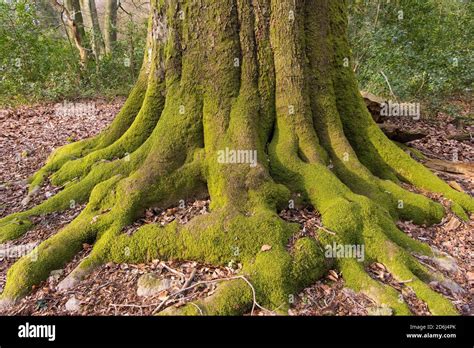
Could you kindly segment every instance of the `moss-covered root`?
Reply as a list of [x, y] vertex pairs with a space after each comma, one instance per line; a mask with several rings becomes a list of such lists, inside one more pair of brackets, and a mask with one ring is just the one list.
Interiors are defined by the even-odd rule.
[[1, 219], [0, 220], [0, 243], [4, 243], [4, 242], [18, 238], [29, 230], [34, 226], [32, 222], [26, 217], [20, 213], [16, 213], [18, 214], [13, 214]]
[[51, 177], [51, 182], [58, 186], [79, 177], [80, 178], [88, 174], [94, 164], [100, 161], [106, 161], [118, 158], [123, 158], [137, 149], [147, 140], [154, 130], [163, 110], [165, 99], [165, 94], [164, 71], [156, 71], [157, 67], [153, 67], [150, 72], [148, 86], [142, 106], [135, 119], [128, 129], [124, 132], [120, 138], [108, 146], [93, 151], [81, 158], [67, 162], [56, 172]]
[[181, 307], [177, 307], [171, 306], [158, 313], [158, 315], [172, 316], [181, 315], [191, 316], [208, 315], [241, 315], [247, 311], [252, 307], [253, 299], [252, 287], [242, 278], [223, 281], [218, 287], [215, 293], [207, 298], [189, 303]]
[[[297, 241], [291, 253], [286, 250], [286, 245], [290, 236], [298, 230], [296, 225], [286, 223], [269, 209], [256, 210], [251, 217], [228, 211], [216, 211], [208, 215], [198, 216], [186, 225], [172, 223], [164, 227], [153, 225], [146, 225], [135, 232], [132, 236], [122, 235], [115, 239], [110, 252], [109, 259], [115, 262], [144, 262], [153, 258], [168, 259], [197, 260], [220, 265], [240, 262], [244, 265], [242, 273], [251, 285], [223, 287], [225, 291], [219, 292], [215, 297], [196, 304], [206, 314], [240, 314], [249, 308], [248, 288], [254, 288], [256, 299], [259, 304], [271, 310], [285, 311], [289, 305], [289, 299], [301, 289], [317, 279], [324, 273], [328, 266], [315, 240], [304, 238]], [[196, 310], [195, 314], [201, 314], [193, 304], [185, 308], [186, 313]], [[271, 245], [271, 250], [261, 251], [263, 245]], [[221, 299], [229, 297], [234, 299]]]
[[0, 243], [18, 238], [31, 229], [34, 225], [30, 220], [31, 217], [38, 216], [54, 212], [59, 212], [68, 209], [77, 204], [82, 204], [88, 200], [92, 191], [96, 185], [118, 174], [127, 175], [135, 165], [135, 160], [129, 162], [121, 161], [102, 163], [93, 169], [88, 176], [79, 182], [73, 183], [52, 197], [38, 205], [26, 211], [9, 215], [0, 220]]
[[[306, 2], [306, 51], [311, 72], [309, 80], [309, 92], [315, 129], [321, 144], [330, 157], [333, 169], [338, 178], [354, 192], [367, 197], [388, 210], [394, 219], [411, 220], [419, 224], [430, 224], [439, 222], [445, 213], [443, 207], [423, 196], [415, 194], [403, 189], [394, 182], [380, 179], [372, 174], [359, 160], [349, 142], [344, 136], [343, 127], [337, 107], [337, 102], [333, 86], [331, 62], [334, 56], [329, 23], [327, 16], [329, 2], [324, 0], [312, 0]], [[398, 181], [396, 177], [392, 172], [392, 179]]]
[[436, 279], [446, 284], [447, 282], [441, 275], [430, 275], [420, 264], [404, 251], [387, 243], [388, 245], [387, 252], [380, 256], [378, 260], [386, 265], [389, 271], [400, 281], [408, 281], [404, 284], [413, 289], [418, 298], [422, 300], [428, 305], [430, 312], [434, 315], [457, 315], [458, 313], [453, 304], [447, 299], [440, 294], [431, 289], [425, 282]]
[[52, 270], [63, 267], [65, 263], [71, 260], [77, 252], [81, 250], [84, 243], [92, 243], [98, 233], [106, 229], [111, 223], [109, 216], [103, 218], [96, 221], [94, 217], [98, 215], [110, 202], [110, 193], [116, 185], [120, 178], [116, 176], [96, 186], [91, 196], [91, 201], [88, 206], [76, 219], [55, 235], [43, 242], [30, 253], [19, 260], [8, 270], [5, 287], [1, 295], [1, 299], [4, 303], [8, 303], [17, 299], [26, 294], [30, 291], [32, 286], [37, 284], [47, 278]]
[[455, 190], [425, 167], [413, 159], [385, 136], [378, 126], [374, 122], [365, 105], [359, 91], [355, 75], [349, 67], [344, 67], [344, 62], [351, 58], [351, 53], [347, 33], [347, 18], [346, 14], [347, 8], [343, 2], [333, 1], [330, 4], [332, 40], [335, 54], [333, 82], [337, 99], [337, 106], [344, 128], [344, 132], [362, 163], [378, 176], [387, 178], [386, 173], [381, 172], [381, 168], [389, 168], [389, 171], [406, 181], [420, 188], [441, 194], [455, 203], [453, 211], [464, 219], [469, 219], [463, 211], [474, 212], [474, 199], [468, 195]]
[[180, 308], [170, 307], [160, 313], [160, 315], [239, 315], [250, 312], [252, 315], [254, 309], [275, 312], [279, 314], [286, 314], [288, 309], [299, 290], [313, 282], [321, 276], [328, 267], [315, 241], [309, 238], [303, 238], [296, 242], [293, 257], [286, 251], [280, 249], [263, 252], [259, 252], [250, 265], [244, 265], [243, 275], [231, 277], [236, 278], [219, 285], [215, 294], [207, 298], [190, 303]]
[[141, 107], [147, 87], [147, 78], [145, 69], [143, 69], [133, 89], [121, 110], [107, 129], [94, 137], [65, 145], [55, 150], [48, 158], [45, 165], [32, 176], [29, 178], [29, 186], [30, 192], [43, 184], [46, 177], [60, 169], [67, 162], [84, 156], [91, 152], [108, 146], [116, 141], [124, 133], [125, 133], [134, 120]]
[[[327, 245], [335, 243], [345, 246], [364, 246], [364, 256], [365, 262], [380, 262], [385, 264], [397, 279], [405, 281], [411, 279], [411, 284], [416, 294], [427, 303], [432, 312], [438, 314], [455, 314], [456, 312], [450, 302], [434, 292], [416, 276], [415, 268], [419, 273], [421, 266], [409, 253], [415, 253], [429, 257], [433, 257], [433, 252], [428, 246], [409, 237], [397, 228], [387, 210], [366, 197], [355, 194], [337, 179], [325, 166], [291, 162], [299, 175], [292, 180], [296, 185], [301, 184], [300, 188], [321, 213], [324, 226], [331, 231], [336, 232], [334, 236], [328, 233], [321, 233], [319, 237], [320, 241]], [[366, 293], [375, 299], [379, 304], [392, 308], [396, 314], [407, 314], [407, 306], [399, 302], [397, 294], [389, 287], [379, 284], [368, 276], [363, 267], [364, 263], [359, 263], [347, 254], [347, 258], [336, 258], [349, 287]]]
[[353, 259], [340, 259], [338, 262], [339, 267], [344, 278], [345, 286], [354, 290], [362, 293], [373, 299], [380, 308], [385, 308], [389, 309], [387, 314], [391, 314], [400, 315], [410, 315], [411, 313], [407, 305], [400, 299], [400, 295], [396, 290], [373, 279], [366, 272], [362, 264]]
[[[199, 159], [183, 166], [177, 170], [169, 174], [156, 179], [156, 183], [152, 184], [134, 180], [135, 175], [121, 181], [115, 190], [115, 197], [111, 200], [110, 205], [113, 206], [107, 214], [113, 221], [108, 228], [100, 233], [92, 250], [89, 256], [84, 259], [59, 285], [59, 289], [68, 289], [76, 285], [87, 275], [97, 267], [107, 261], [110, 250], [115, 241], [123, 232], [123, 228], [130, 224], [143, 212], [144, 208], [149, 205], [169, 206], [172, 202], [176, 202], [186, 195], [191, 194], [201, 195], [204, 190], [204, 183], [200, 180], [201, 172], [201, 163]], [[124, 251], [125, 257], [129, 252], [125, 246]], [[139, 173], [136, 176], [140, 177]]]
[[[397, 280], [405, 282], [407, 286], [411, 287], [419, 298], [426, 302], [431, 312], [438, 315], [453, 315], [458, 314], [451, 302], [429, 288], [417, 275], [422, 276], [425, 281], [433, 280], [432, 276], [427, 278], [427, 272], [423, 268], [406, 250], [432, 256], [432, 252], [429, 247], [410, 238], [397, 229], [388, 217], [384, 217], [376, 206], [364, 197], [353, 197], [353, 202], [349, 203], [338, 202], [336, 206], [331, 206], [323, 216], [323, 221], [329, 228], [333, 228], [338, 234], [335, 239], [342, 244], [360, 244], [365, 246], [365, 262], [379, 262], [384, 264]], [[381, 304], [392, 308], [396, 314], [406, 314], [406, 308], [394, 294], [393, 290], [386, 287], [375, 286], [373, 281], [364, 272], [361, 264], [354, 260], [341, 259], [339, 262], [348, 286], [371, 295]], [[346, 216], [349, 226], [358, 224], [360, 234], [351, 232], [339, 224], [343, 221], [342, 215]]]
[[[106, 238], [100, 237], [94, 246], [92, 251], [90, 255], [83, 259], [76, 268], [61, 281], [58, 285], [58, 290], [66, 290], [71, 288], [77, 285], [88, 275], [97, 267], [103, 263], [105, 254], [104, 250], [106, 250], [108, 246], [107, 244], [109, 240]], [[103, 235], [117, 235], [121, 231], [123, 224], [119, 222], [115, 221], [107, 230]]]

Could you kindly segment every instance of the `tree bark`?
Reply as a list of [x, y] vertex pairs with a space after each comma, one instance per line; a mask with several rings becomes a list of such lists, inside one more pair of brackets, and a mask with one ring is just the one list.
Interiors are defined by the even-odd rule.
[[103, 39], [100, 27], [99, 22], [95, 0], [80, 0], [82, 12], [86, 29], [90, 38], [90, 45], [95, 59], [97, 63], [105, 51]]
[[117, 38], [117, 15], [118, 5], [117, 0], [107, 0], [106, 3], [104, 19], [104, 34], [105, 52], [107, 55], [111, 55], [113, 51]]
[[53, 3], [60, 13], [65, 24], [68, 37], [74, 42], [74, 44], [78, 51], [81, 66], [84, 67], [87, 65], [88, 57], [89, 55], [86, 47], [84, 44], [85, 33], [83, 20], [79, 3], [79, 0], [65, 0], [63, 5], [58, 2], [59, 1], [54, 0]]
[[[357, 88], [347, 37], [347, 10], [345, 1], [319, 0], [199, 0], [153, 1], [144, 60], [137, 83], [123, 108], [108, 129], [96, 137], [60, 148], [52, 154], [43, 168], [31, 178], [31, 188], [38, 187], [48, 176], [54, 185], [66, 185], [63, 190], [34, 208], [0, 220], [0, 241], [16, 238], [32, 227], [31, 217], [69, 208], [70, 201], [89, 203], [82, 213], [69, 225], [38, 247], [39, 258], [34, 262], [25, 257], [12, 266], [2, 295], [3, 303], [17, 299], [80, 251], [83, 243], [95, 243], [91, 254], [61, 282], [60, 289], [67, 289], [76, 284], [94, 268], [106, 262], [144, 262], [155, 258], [189, 260], [225, 265], [233, 260], [243, 263], [241, 273], [252, 285], [240, 278], [223, 282], [213, 296], [179, 308], [167, 308], [162, 314], [241, 314], [249, 311], [254, 300], [279, 313], [287, 311], [293, 295], [319, 278], [332, 266], [341, 271], [346, 286], [367, 294], [380, 306], [388, 306], [397, 314], [409, 314], [410, 310], [397, 291], [371, 278], [364, 269], [367, 264], [350, 257], [332, 258], [320, 251], [333, 244], [365, 247], [365, 261], [383, 263], [397, 280], [411, 280], [410, 286], [421, 300], [425, 301], [433, 314], [456, 314], [451, 302], [431, 289], [425, 281], [449, 281], [440, 274], [433, 274], [416, 260], [410, 253], [422, 254], [436, 261], [439, 256], [426, 245], [411, 238], [396, 227], [395, 220], [411, 220], [418, 224], [434, 224], [442, 219], [444, 210], [441, 204], [402, 188], [400, 181], [444, 196], [452, 201], [451, 209], [464, 220], [474, 209], [474, 199], [455, 190], [413, 159], [385, 136], [371, 117]], [[169, 207], [181, 200], [209, 195], [211, 213], [195, 217], [188, 224], [145, 225], [131, 235], [124, 234], [124, 228], [136, 221], [148, 207]], [[294, 200], [311, 205], [321, 213], [323, 226], [313, 237], [298, 235], [298, 226], [281, 220], [278, 213]]]

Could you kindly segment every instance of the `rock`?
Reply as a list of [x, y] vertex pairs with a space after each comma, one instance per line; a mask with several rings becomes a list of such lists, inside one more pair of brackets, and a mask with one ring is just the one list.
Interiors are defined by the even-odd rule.
[[465, 290], [458, 284], [452, 280], [450, 279], [444, 279], [439, 283], [443, 286], [448, 289], [454, 294], [458, 294], [460, 295], [465, 293]]
[[138, 285], [137, 294], [139, 296], [144, 296], [144, 297], [156, 295], [163, 291], [171, 288], [171, 287], [179, 285], [179, 282], [175, 280], [171, 280], [166, 278], [162, 279], [158, 278], [156, 274], [152, 273], [147, 273], [140, 277], [137, 284]]
[[58, 281], [61, 276], [63, 275], [64, 271], [63, 269], [57, 269], [59, 270], [55, 270], [51, 271], [50, 275], [50, 279], [54, 281]]
[[439, 269], [449, 272], [456, 272], [460, 269], [459, 268], [454, 258], [450, 256], [447, 256], [443, 257], [436, 257], [432, 258], [432, 261], [437, 265]]
[[58, 284], [56, 288], [59, 291], [63, 291], [68, 290], [74, 287], [81, 282], [81, 277], [79, 276], [74, 275], [76, 274], [71, 273]]
[[457, 229], [462, 224], [460, 220], [454, 216], [450, 217], [452, 218], [443, 226], [449, 231], [451, 231]]
[[28, 195], [21, 201], [21, 205], [24, 207], [27, 206], [31, 199], [30, 195]]
[[68, 312], [76, 312], [80, 310], [80, 301], [78, 300], [73, 296], [66, 302], [65, 307]]

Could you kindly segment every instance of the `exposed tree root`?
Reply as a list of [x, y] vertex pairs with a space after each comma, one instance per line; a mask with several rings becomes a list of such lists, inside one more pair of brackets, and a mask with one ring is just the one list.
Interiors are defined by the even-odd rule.
[[[434, 314], [456, 314], [453, 304], [426, 285], [430, 280], [449, 281], [427, 270], [415, 257], [434, 257], [433, 251], [426, 245], [410, 238], [395, 226], [397, 219], [412, 220], [419, 224], [433, 224], [445, 215], [442, 206], [423, 196], [409, 192], [399, 186], [400, 180], [443, 195], [453, 201], [454, 212], [464, 218], [474, 210], [474, 199], [454, 190], [388, 140], [373, 121], [359, 94], [352, 71], [343, 62], [350, 57], [345, 36], [345, 2], [322, 0], [296, 1], [296, 8], [289, 1], [266, 0], [256, 2], [244, 0], [203, 3], [173, 0], [153, 3], [146, 61], [138, 83], [120, 114], [106, 131], [93, 139], [66, 146], [56, 151], [31, 181], [35, 187], [50, 173], [54, 183], [66, 185], [62, 191], [30, 210], [0, 219], [0, 242], [16, 238], [31, 227], [30, 217], [66, 209], [71, 202], [89, 202], [83, 212], [69, 225], [37, 247], [38, 261], [25, 256], [10, 268], [1, 298], [4, 305], [24, 295], [53, 270], [61, 267], [81, 249], [83, 243], [94, 243], [93, 250], [60, 285], [63, 290], [72, 287], [97, 266], [106, 262], [142, 262], [156, 258], [204, 261], [220, 265], [235, 261], [243, 263], [241, 277], [223, 282], [212, 296], [177, 309], [169, 308], [162, 314], [218, 315], [246, 313], [256, 303], [279, 313], [287, 312], [293, 295], [322, 276], [334, 260], [325, 257], [322, 247], [333, 244], [365, 246], [364, 262], [344, 257], [335, 260], [348, 286], [371, 297], [381, 306], [388, 306], [397, 314], [410, 314], [409, 308], [394, 289], [371, 278], [364, 267], [373, 262], [383, 263], [398, 281], [412, 280], [407, 284]], [[211, 195], [211, 214], [198, 216], [183, 226], [174, 222], [163, 227], [149, 223], [130, 235], [123, 232], [149, 207], [174, 205], [181, 200], [202, 195]], [[289, 251], [286, 246], [299, 227], [280, 219], [278, 210], [289, 205], [291, 196], [298, 195], [321, 213], [325, 232], [318, 240], [307, 237], [297, 239]], [[240, 163], [222, 160], [222, 150], [242, 150], [248, 161], [255, 152], [255, 161]], [[192, 18], [181, 21], [181, 11]]]
[[51, 154], [46, 163], [41, 169], [30, 178], [30, 191], [43, 184], [45, 177], [61, 168], [66, 163], [71, 160], [82, 157], [94, 151], [108, 146], [115, 142], [128, 128], [132, 123], [141, 108], [145, 92], [147, 87], [145, 70], [138, 77], [137, 82], [125, 104], [120, 112], [109, 127], [97, 136], [84, 140], [66, 145], [56, 150]]

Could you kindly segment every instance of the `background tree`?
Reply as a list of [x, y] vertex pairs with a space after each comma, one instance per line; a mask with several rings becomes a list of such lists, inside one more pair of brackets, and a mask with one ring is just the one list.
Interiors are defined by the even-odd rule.
[[[351, 66], [351, 53], [347, 38], [347, 4], [343, 1], [321, 0], [247, 0], [197, 1], [159, 0], [152, 3], [144, 61], [137, 82], [124, 106], [108, 129], [96, 137], [64, 146], [53, 153], [44, 167], [31, 178], [31, 189], [41, 185], [48, 176], [54, 185], [64, 185], [64, 189], [32, 209], [0, 219], [0, 242], [16, 238], [32, 227], [32, 217], [66, 209], [73, 203], [88, 202], [87, 206], [73, 222], [36, 248], [37, 260], [26, 255], [10, 268], [1, 298], [4, 305], [20, 297], [79, 252], [84, 243], [94, 243], [93, 251], [59, 284], [64, 290], [76, 284], [95, 267], [105, 262], [143, 262], [154, 258], [196, 260], [216, 264], [227, 264], [231, 259], [243, 263], [242, 274], [252, 283], [254, 291], [242, 277], [222, 283], [213, 295], [192, 305], [167, 309], [165, 313], [204, 314], [240, 314], [251, 308], [255, 296], [259, 303], [278, 311], [287, 310], [292, 294], [315, 281], [331, 266], [340, 268], [347, 286], [370, 296], [379, 304], [392, 308], [396, 314], [409, 314], [408, 306], [399, 300], [395, 290], [371, 278], [355, 259], [339, 258], [334, 266], [324, 257], [319, 244], [364, 244], [366, 262], [382, 262], [398, 280], [410, 280], [410, 286], [419, 298], [426, 302], [432, 314], [456, 314], [453, 304], [426, 285], [431, 280], [448, 282], [444, 277], [425, 268], [411, 254], [422, 254], [436, 262], [441, 257], [423, 243], [414, 240], [397, 228], [396, 219], [411, 220], [418, 224], [432, 224], [440, 221], [444, 214], [443, 206], [402, 187], [402, 182], [442, 195], [451, 201], [451, 209], [464, 220], [474, 209], [474, 200], [467, 195], [454, 190], [390, 141], [374, 123], [361, 98]], [[183, 226], [174, 221], [164, 227], [150, 223], [128, 236], [123, 229], [142, 215], [147, 207], [176, 205], [182, 199], [207, 195], [211, 197], [210, 214], [198, 216]], [[288, 247], [299, 226], [283, 221], [276, 213], [293, 199], [312, 205], [321, 213], [324, 226], [316, 239], [304, 235]], [[242, 154], [257, 153], [258, 163], [236, 163], [236, 158], [221, 156], [230, 151], [238, 151]]]
[[107, 0], [105, 5], [104, 24], [104, 36], [105, 50], [106, 54], [112, 54], [115, 43], [117, 39], [117, 22], [118, 0]]
[[95, 58], [97, 65], [105, 51], [104, 43], [102, 33], [100, 28], [96, 5], [95, 0], [81, 0], [81, 8], [84, 20], [86, 27], [90, 40], [92, 52]]
[[81, 10], [79, 0], [65, 0], [63, 4], [62, 2], [54, 1], [54, 5], [58, 8], [62, 20], [65, 24], [69, 40], [73, 41], [79, 53], [80, 61], [82, 67], [85, 68], [88, 62], [89, 54], [87, 47], [84, 43], [86, 35], [85, 34], [84, 24]]
[[[127, 96], [135, 82], [143, 56], [147, 28], [146, 21], [149, 6], [145, 2], [138, 7], [128, 0], [122, 1], [122, 7], [127, 13], [121, 9], [118, 14], [118, 27], [120, 33], [115, 44], [115, 55], [105, 56], [98, 62], [99, 70], [91, 51], [89, 37], [79, 29], [77, 39], [82, 39], [79, 51], [73, 35], [68, 35], [68, 25], [73, 23], [66, 14], [67, 10], [64, 2], [51, 0], [14, 0], [0, 3], [0, 106], [14, 106], [25, 103], [59, 101], [68, 98], [86, 98]], [[76, 12], [75, 22], [79, 23], [78, 28], [82, 28], [80, 16], [81, 12]], [[84, 57], [89, 56], [85, 64], [85, 59], [81, 60], [81, 51]]]

